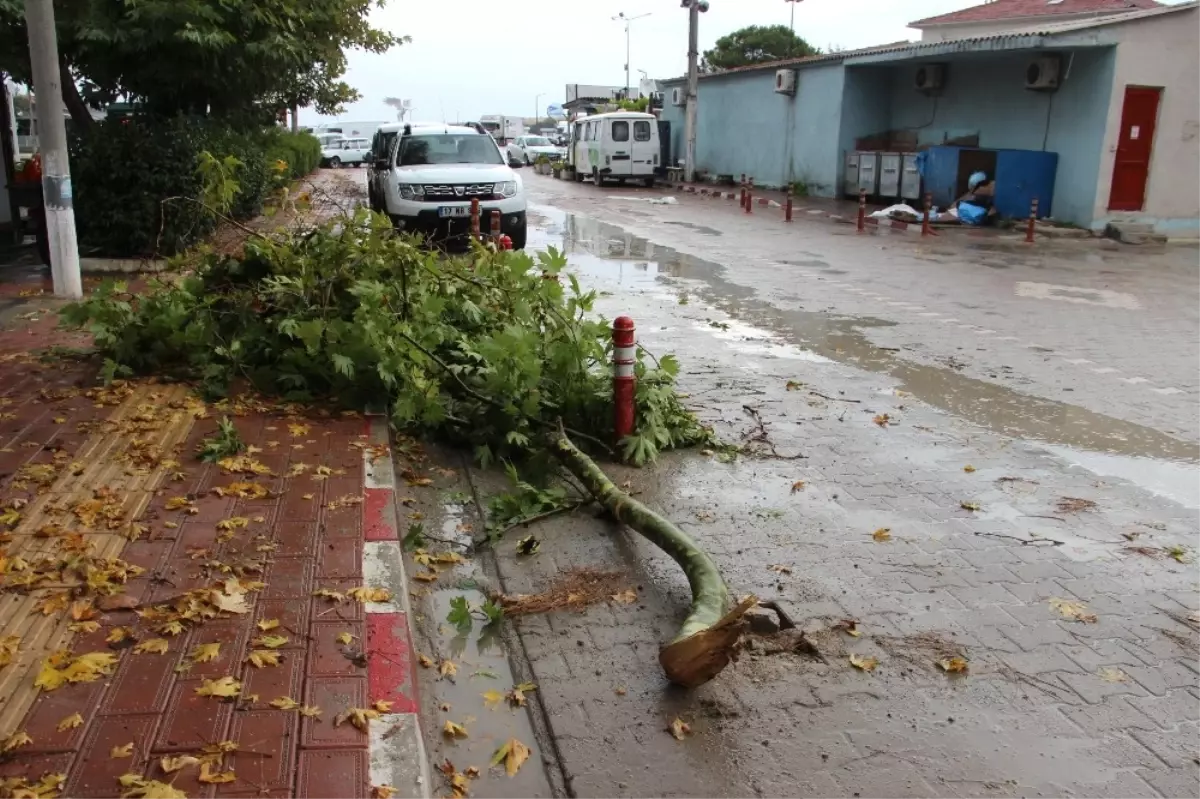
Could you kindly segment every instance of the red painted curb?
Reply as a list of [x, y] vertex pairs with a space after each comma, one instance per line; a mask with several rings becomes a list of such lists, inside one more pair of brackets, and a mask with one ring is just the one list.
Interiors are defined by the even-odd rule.
[[363, 519], [364, 541], [390, 541], [397, 540], [398, 533], [394, 521], [387, 512], [392, 501], [394, 492], [390, 489], [364, 488]]
[[407, 615], [403, 613], [379, 613], [366, 615], [366, 650], [369, 654], [368, 679], [368, 695], [371, 702], [382, 700], [392, 702], [391, 713], [418, 713], [419, 707], [416, 685], [415, 664], [411, 648]]

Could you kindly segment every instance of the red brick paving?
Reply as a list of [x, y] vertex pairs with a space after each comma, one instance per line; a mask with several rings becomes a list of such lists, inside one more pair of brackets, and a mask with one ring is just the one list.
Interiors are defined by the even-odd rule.
[[[249, 614], [211, 620], [171, 639], [167, 654], [138, 654], [123, 648], [115, 673], [105, 681], [72, 685], [41, 694], [16, 730], [0, 730], [0, 736], [26, 730], [35, 742], [0, 760], [0, 776], [23, 776], [31, 782], [54, 770], [68, 774], [63, 796], [116, 796], [121, 790], [116, 778], [131, 772], [170, 783], [157, 764], [161, 754], [196, 753], [205, 745], [231, 739], [243, 748], [224, 762], [235, 769], [238, 781], [218, 786], [199, 784], [195, 768], [175, 775], [174, 786], [191, 797], [284, 796], [365, 796], [368, 791], [368, 735], [348, 724], [334, 727], [333, 718], [348, 708], [369, 705], [367, 669], [347, 658], [335, 636], [349, 631], [361, 647], [368, 635], [361, 604], [334, 605], [311, 595], [318, 586], [342, 591], [362, 583], [362, 505], [325, 509], [334, 498], [363, 495], [362, 442], [366, 423], [356, 418], [309, 419], [310, 434], [293, 440], [284, 419], [256, 413], [234, 419], [246, 443], [264, 448], [256, 456], [282, 476], [293, 463], [324, 464], [346, 472], [320, 481], [310, 473], [257, 481], [281, 491], [264, 500], [237, 500], [215, 497], [210, 489], [242, 479], [196, 461], [192, 453], [201, 440], [214, 432], [219, 412], [195, 423], [182, 449], [183, 480], [162, 485], [141, 518], [150, 528], [149, 538], [127, 544], [121, 557], [148, 570], [128, 584], [128, 593], [167, 600], [190, 588], [210, 586], [220, 577], [201, 574], [198, 548], [225, 562], [254, 557], [265, 559], [262, 592], [248, 595], [254, 606]], [[56, 316], [48, 310], [35, 319], [13, 319], [0, 335], [0, 502], [32, 495], [12, 489], [13, 474], [25, 463], [50, 461], [57, 447], [72, 454], [88, 439], [88, 426], [106, 418], [113, 410], [69, 393], [94, 384], [94, 367], [71, 361], [44, 364], [15, 354], [55, 344], [85, 346], [88, 337], [56, 330]], [[261, 619], [279, 619], [277, 633], [288, 637], [279, 666], [259, 669], [244, 662]], [[158, 636], [131, 611], [102, 614], [100, 630], [73, 638], [73, 653], [108, 650], [105, 638], [114, 625], [134, 626], [142, 639]], [[258, 694], [258, 702], [226, 702], [194, 693], [204, 679], [228, 675], [243, 680], [243, 696]], [[268, 702], [283, 695], [322, 708], [317, 720], [269, 707]], [[264, 518], [225, 542], [218, 541], [217, 522], [235, 515]], [[219, 658], [176, 672], [194, 646], [221, 642]], [[56, 724], [76, 711], [86, 720], [81, 727], [58, 733]], [[195, 513], [166, 509], [168, 499], [191, 496]], [[133, 742], [134, 757], [114, 760], [111, 748]], [[48, 401], [49, 392], [67, 392], [63, 399]], [[274, 551], [258, 553], [262, 543], [273, 544]]]

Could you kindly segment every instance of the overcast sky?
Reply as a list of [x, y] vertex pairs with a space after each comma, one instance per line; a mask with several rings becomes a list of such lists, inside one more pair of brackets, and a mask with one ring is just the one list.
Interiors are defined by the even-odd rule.
[[[494, 0], [442, 0], [438, 2], [391, 1], [373, 13], [373, 24], [396, 34], [412, 36], [412, 42], [382, 55], [350, 53], [347, 79], [363, 96], [339, 118], [349, 121], [393, 120], [396, 114], [382, 102], [388, 96], [411, 99], [415, 113], [409, 118], [424, 121], [472, 119], [484, 114], [532, 115], [564, 100], [565, 85], [571, 83], [624, 86], [625, 36], [622, 24], [610, 18], [623, 11], [626, 15], [652, 14], [631, 24], [632, 82], [636, 87], [640, 68], [654, 78], [674, 77], [686, 72], [687, 13], [677, 0], [557, 0], [498, 2]], [[906, 28], [907, 22], [979, 4], [980, 0], [804, 0], [795, 6], [795, 31], [814, 46], [855, 48], [919, 37], [919, 32]], [[711, 48], [718, 37], [748, 25], [788, 24], [792, 5], [784, 0], [710, 0], [711, 9], [700, 17], [700, 51]], [[324, 121], [308, 108], [301, 112], [302, 124]]]

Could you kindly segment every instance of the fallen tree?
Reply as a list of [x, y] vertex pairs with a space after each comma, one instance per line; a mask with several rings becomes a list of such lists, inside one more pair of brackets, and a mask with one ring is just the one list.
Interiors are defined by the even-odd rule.
[[[609, 452], [612, 412], [610, 325], [592, 314], [596, 293], [582, 290], [574, 276], [561, 274], [567, 260], [555, 251], [530, 255], [475, 248], [468, 256], [441, 257], [395, 235], [385, 218], [363, 211], [310, 232], [249, 239], [240, 258], [209, 252], [193, 273], [133, 296], [119, 283], [104, 284], [94, 295], [63, 310], [64, 322], [90, 331], [105, 362], [105, 377], [155, 373], [195, 382], [209, 395], [224, 395], [239, 384], [295, 402], [326, 401], [357, 410], [367, 405], [390, 407], [393, 428], [406, 434], [431, 436], [470, 448], [482, 466], [503, 459], [546, 464], [556, 457], [615, 518], [629, 525], [665, 551], [683, 567], [693, 591], [693, 607], [677, 638], [663, 650], [662, 664], [671, 680], [693, 686], [712, 678], [728, 661], [745, 602], [727, 616], [728, 592], [712, 560], [675, 526], [618, 490], [581, 448]], [[631, 461], [640, 465], [664, 449], [714, 443], [712, 434], [682, 404], [673, 384], [678, 365], [669, 355], [649, 366], [638, 357], [637, 434], [619, 443]]]

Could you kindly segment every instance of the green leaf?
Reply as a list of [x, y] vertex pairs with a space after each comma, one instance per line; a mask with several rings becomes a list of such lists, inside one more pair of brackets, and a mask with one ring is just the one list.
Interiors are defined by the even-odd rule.
[[460, 595], [451, 599], [450, 604], [450, 611], [447, 616], [447, 621], [454, 625], [461, 632], [465, 632], [470, 630], [473, 625], [473, 620], [469, 604], [465, 596]]
[[410, 524], [407, 532], [402, 540], [402, 548], [407, 551], [411, 551], [423, 547], [426, 542], [423, 524], [418, 522]]
[[495, 604], [489, 599], [482, 605], [481, 609], [487, 619], [487, 625], [493, 625], [498, 624], [502, 619], [504, 614], [504, 610], [502, 606]]

